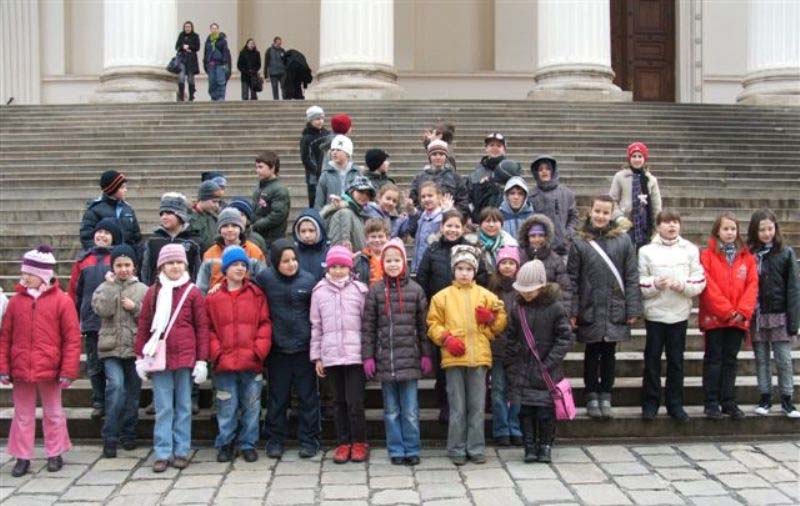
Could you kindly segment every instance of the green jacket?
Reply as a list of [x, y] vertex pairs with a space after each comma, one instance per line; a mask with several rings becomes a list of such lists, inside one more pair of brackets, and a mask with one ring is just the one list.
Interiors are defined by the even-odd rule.
[[[101, 327], [99, 332], [98, 353], [100, 358], [114, 357], [124, 359], [135, 358], [134, 345], [137, 329], [137, 322], [142, 306], [142, 302], [148, 287], [135, 278], [130, 278], [125, 281], [116, 280], [112, 282], [104, 281], [95, 291], [92, 296], [92, 308], [101, 318]], [[131, 299], [135, 304], [135, 308], [131, 311], [124, 310], [120, 299], [124, 297]]]
[[191, 208], [189, 215], [189, 229], [191, 234], [195, 236], [201, 250], [200, 252], [201, 256], [214, 244], [215, 238], [218, 234], [217, 227], [217, 215], [205, 212], [198, 212], [195, 208]]
[[251, 228], [263, 237], [268, 246], [274, 241], [285, 236], [286, 228], [291, 204], [288, 189], [276, 178], [274, 179], [260, 181], [253, 195], [253, 207], [255, 211], [255, 217]]

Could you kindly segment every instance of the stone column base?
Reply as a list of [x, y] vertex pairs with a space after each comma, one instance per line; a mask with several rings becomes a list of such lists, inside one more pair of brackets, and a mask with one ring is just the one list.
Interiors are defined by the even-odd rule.
[[745, 105], [779, 105], [800, 106], [800, 68], [788, 68], [786, 69], [771, 69], [748, 74], [742, 82], [743, 90], [737, 97], [737, 103]]
[[618, 102], [627, 102], [632, 101], [632, 93], [621, 89], [612, 83], [614, 75], [610, 68], [598, 65], [551, 65], [537, 71], [534, 77], [536, 83], [532, 91], [528, 95], [528, 99], [544, 101]]
[[405, 91], [397, 83], [397, 78], [394, 68], [381, 65], [353, 65], [347, 64], [327, 66], [319, 70], [316, 76], [316, 80], [306, 92], [306, 99], [313, 100], [393, 100], [405, 98]]
[[100, 83], [90, 98], [90, 102], [101, 103], [163, 102], [176, 102], [177, 80], [176, 76], [164, 70], [152, 67], [137, 67], [118, 67], [107, 70], [100, 77]]

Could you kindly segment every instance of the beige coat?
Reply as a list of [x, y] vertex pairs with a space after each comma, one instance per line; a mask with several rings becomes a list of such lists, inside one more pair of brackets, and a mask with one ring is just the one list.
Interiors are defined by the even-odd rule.
[[[614, 215], [614, 219], [625, 216], [624, 217], [630, 220], [633, 207], [632, 202], [632, 177], [633, 171], [629, 168], [623, 168], [615, 174], [611, 184], [609, 194], [615, 202], [617, 207]], [[657, 178], [646, 168], [644, 169], [648, 179], [648, 189], [652, 218], [652, 222], [655, 226], [657, 214], [662, 210], [662, 201]]]
[[[113, 282], [105, 281], [96, 289], [92, 297], [92, 307], [96, 314], [101, 317], [101, 326], [98, 337], [98, 354], [100, 358], [135, 358], [134, 345], [137, 329], [137, 322], [147, 288], [145, 284], [140, 282], [135, 278], [130, 278], [124, 282], [117, 280]], [[135, 307], [131, 312], [122, 308], [121, 298], [128, 298], [135, 302]]]

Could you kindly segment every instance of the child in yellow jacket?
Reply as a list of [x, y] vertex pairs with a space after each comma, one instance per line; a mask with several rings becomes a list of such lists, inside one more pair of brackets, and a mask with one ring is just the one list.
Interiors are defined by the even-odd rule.
[[451, 264], [454, 275], [453, 284], [439, 292], [432, 298], [427, 320], [429, 337], [441, 350], [442, 359], [441, 367], [445, 369], [447, 380], [447, 392], [450, 409], [447, 449], [449, 458], [457, 465], [464, 465], [468, 458], [478, 464], [485, 463], [484, 412], [487, 370], [493, 365], [490, 341], [506, 327], [506, 312], [502, 301], [491, 292], [475, 283], [475, 276], [478, 266], [479, 251], [471, 245], [458, 245], [452, 248]]

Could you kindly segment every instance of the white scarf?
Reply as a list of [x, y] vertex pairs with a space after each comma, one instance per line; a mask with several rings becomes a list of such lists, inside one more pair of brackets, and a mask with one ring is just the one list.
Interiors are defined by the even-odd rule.
[[158, 340], [165, 331], [170, 319], [172, 309], [173, 295], [174, 288], [182, 286], [190, 281], [188, 273], [184, 273], [178, 280], [171, 280], [163, 273], [159, 273], [159, 280], [161, 287], [157, 296], [156, 308], [151, 326], [151, 340]]

